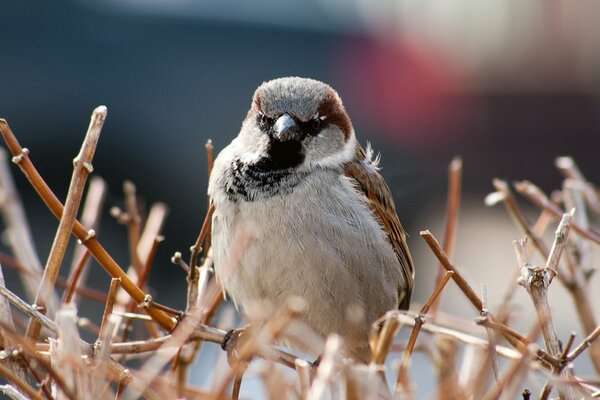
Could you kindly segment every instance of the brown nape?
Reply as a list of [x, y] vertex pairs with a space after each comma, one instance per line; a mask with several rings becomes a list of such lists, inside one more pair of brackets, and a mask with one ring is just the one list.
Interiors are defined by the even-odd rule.
[[252, 118], [256, 117], [261, 110], [262, 104], [261, 105], [261, 100], [258, 94], [254, 93], [256, 94], [253, 97], [252, 104], [246, 116], [246, 119]]
[[326, 122], [337, 125], [342, 130], [345, 140], [348, 140], [351, 134], [352, 128], [352, 124], [337, 94], [332, 90], [330, 90], [325, 97], [318, 109], [319, 115], [327, 117]]

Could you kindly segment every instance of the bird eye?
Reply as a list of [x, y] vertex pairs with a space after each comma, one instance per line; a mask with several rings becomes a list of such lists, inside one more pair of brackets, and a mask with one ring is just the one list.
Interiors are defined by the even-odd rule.
[[322, 121], [321, 119], [317, 117], [318, 118], [314, 118], [309, 121], [309, 134], [315, 136], [313, 135], [317, 135], [320, 131], [322, 127]]
[[273, 123], [273, 119], [267, 117], [264, 113], [260, 113], [258, 117], [258, 124], [260, 128], [264, 131], [266, 131], [270, 128]]

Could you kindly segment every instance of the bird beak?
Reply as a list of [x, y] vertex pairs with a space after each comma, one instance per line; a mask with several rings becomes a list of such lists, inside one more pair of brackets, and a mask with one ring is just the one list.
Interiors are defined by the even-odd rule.
[[273, 137], [282, 142], [289, 140], [300, 140], [302, 136], [302, 132], [300, 128], [294, 119], [290, 115], [286, 113], [279, 117], [276, 121], [273, 126]]

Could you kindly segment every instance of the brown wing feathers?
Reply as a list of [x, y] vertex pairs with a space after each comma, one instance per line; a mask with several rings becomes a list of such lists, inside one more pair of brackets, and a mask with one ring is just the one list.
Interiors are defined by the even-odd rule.
[[357, 189], [361, 191], [367, 198], [373, 212], [383, 227], [392, 245], [401, 266], [401, 270], [406, 282], [406, 292], [404, 296], [400, 301], [399, 309], [408, 309], [410, 303], [410, 299], [414, 284], [414, 268], [410, 254], [406, 242], [406, 236], [395, 210], [395, 206], [389, 188], [379, 173], [367, 165], [371, 160], [365, 160], [366, 156], [365, 152], [360, 145], [357, 145], [356, 154], [353, 161], [346, 164], [344, 169], [345, 175], [353, 180]]

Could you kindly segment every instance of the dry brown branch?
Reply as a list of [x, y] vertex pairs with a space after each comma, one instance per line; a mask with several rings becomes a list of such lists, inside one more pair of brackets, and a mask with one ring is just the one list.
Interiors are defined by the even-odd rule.
[[[116, 297], [121, 281], [119, 278], [112, 278], [111, 281], [106, 304], [104, 310], [100, 327], [100, 332], [99, 336], [103, 336], [106, 329], [109, 317], [113, 314], [113, 309], [116, 299]], [[116, 323], [118, 328], [119, 320]]]
[[16, 375], [8, 368], [1, 364], [0, 365], [0, 375], [1, 375], [17, 387], [23, 392], [28, 395], [30, 399], [42, 400], [42, 397], [38, 394], [36, 390], [31, 387], [28, 383], [20, 378]]
[[571, 362], [587, 349], [590, 345], [591, 346], [600, 335], [600, 324], [566, 357], [566, 362]]
[[189, 309], [192, 305], [197, 303], [198, 295], [198, 283], [199, 275], [198, 260], [200, 253], [202, 250], [202, 244], [209, 235], [209, 233], [214, 206], [211, 204], [209, 207], [197, 239], [194, 245], [190, 247], [191, 253], [189, 266], [190, 268], [187, 280], [188, 280], [188, 285], [187, 308]]
[[[27, 275], [36, 273], [41, 278], [41, 272], [38, 273], [24, 268], [20, 263], [4, 253], [0, 252], [0, 264], [6, 267], [17, 270], [19, 273]], [[104, 303], [106, 300], [106, 294], [94, 289], [82, 286], [74, 288], [74, 292], [85, 298], [98, 302]], [[67, 290], [68, 286], [68, 282], [58, 277], [56, 283], [56, 287]]]
[[[36, 191], [40, 196], [46, 205], [57, 218], [61, 217], [64, 207], [52, 192], [33, 165], [28, 156], [28, 151], [23, 149], [10, 129], [5, 120], [0, 119], [0, 131], [13, 157], [13, 161], [19, 166]], [[142, 303], [145, 298], [145, 293], [140, 289], [130, 280], [122, 269], [106, 251], [94, 236], [90, 234], [81, 223], [75, 221], [73, 231], [75, 235], [90, 251], [94, 257], [113, 278], [121, 278], [123, 289], [127, 291], [137, 303]], [[175, 321], [162, 311], [150, 308], [149, 313], [161, 326], [168, 331], [172, 330], [175, 325]]]
[[440, 355], [436, 359], [434, 364], [436, 369], [438, 384], [438, 399], [443, 400], [460, 399], [467, 398], [467, 394], [463, 390], [458, 381], [458, 376], [455, 365], [458, 352], [458, 344], [455, 339], [450, 336], [438, 335], [435, 338], [436, 347]]
[[[447, 203], [446, 220], [443, 244], [443, 249], [449, 259], [451, 257], [456, 234], [461, 197], [462, 171], [462, 159], [456, 156], [451, 162], [448, 168], [448, 188]], [[445, 275], [445, 269], [441, 264], [438, 268], [436, 280], [436, 287], [441, 282]], [[434, 321], [441, 297], [432, 306], [431, 313]]]
[[4, 296], [11, 303], [17, 308], [31, 318], [34, 319], [44, 327], [55, 333], [58, 331], [57, 326], [55, 322], [51, 320], [32, 306], [26, 303], [20, 298], [9, 290], [4, 286], [0, 284], [0, 295]]
[[123, 185], [123, 189], [125, 201], [125, 206], [127, 215], [126, 219], [127, 223], [128, 239], [130, 260], [138, 276], [142, 274], [142, 265], [137, 248], [140, 239], [141, 231], [141, 217], [138, 210], [138, 203], [135, 185], [130, 181], [126, 180]]
[[454, 275], [455, 271], [446, 271], [441, 280], [436, 286], [433, 292], [425, 304], [421, 309], [419, 314], [415, 319], [415, 323], [411, 332], [408, 343], [402, 357], [397, 378], [395, 392], [397, 397], [401, 391], [407, 392], [412, 399], [412, 389], [408, 375], [408, 369], [411, 357], [415, 347], [417, 338], [422, 326], [425, 322], [425, 318], [431, 307], [442, 292], [449, 279]]
[[[95, 176], [90, 178], [88, 188], [81, 215], [81, 220], [82, 224], [95, 232], [99, 232], [101, 211], [105, 200], [107, 189], [107, 184], [102, 178]], [[73, 302], [77, 304], [79, 301], [79, 293], [77, 289], [82, 288], [87, 279], [89, 268], [89, 252], [84, 245], [77, 245], [74, 250], [69, 275], [69, 281], [74, 280], [75, 284], [70, 300], [66, 302]], [[86, 261], [82, 263], [84, 256]], [[88, 254], [87, 258], [84, 254]]]
[[432, 251], [446, 271], [452, 271], [453, 273], [452, 278], [474, 307], [480, 312], [483, 310], [483, 303], [474, 291], [462, 276], [450, 262], [447, 256], [439, 244], [436, 238], [427, 230], [425, 231], [421, 231], [420, 234], [429, 246]]
[[[88, 176], [93, 171], [92, 161], [107, 112], [106, 106], [100, 106], [93, 111], [89, 127], [80, 151], [73, 161], [74, 168], [64, 208], [54, 240], [46, 264], [40, 285], [36, 294], [35, 303], [44, 312], [48, 303], [52, 297], [52, 293], [68, 244]], [[27, 330], [28, 337], [37, 338], [41, 327], [36, 321], [32, 320]]]
[[171, 258], [171, 263], [177, 265], [179, 265], [184, 272], [189, 275], [190, 271], [190, 268], [188, 264], [183, 261], [181, 252], [175, 252]]
[[[555, 219], [560, 219], [564, 212], [557, 206], [549, 200], [547, 196], [539, 188], [529, 181], [522, 181], [514, 184], [515, 189], [521, 194], [535, 205], [535, 206], [548, 211], [553, 215]], [[586, 229], [578, 224], [576, 223], [572, 223], [572, 228], [580, 235], [597, 244], [600, 244], [600, 233], [597, 232], [591, 229]]]
[[[525, 240], [517, 240], [513, 242], [522, 274], [518, 281], [521, 286], [525, 287], [531, 298], [536, 311], [547, 351], [551, 355], [558, 358], [562, 353], [557, 335], [554, 328], [549, 306], [548, 301], [548, 288], [552, 280], [556, 273], [556, 269], [566, 242], [571, 221], [572, 221], [574, 210], [564, 215], [556, 231], [556, 237], [546, 264], [545, 268], [532, 267], [529, 261], [525, 243]], [[571, 398], [571, 394], [563, 391], [559, 389], [559, 395], [561, 399]]]
[[72, 272], [69, 278], [62, 303], [70, 303], [72, 300], [80, 279], [83, 271], [89, 259], [90, 255], [89, 251], [87, 249], [82, 252], [80, 259], [72, 270]]
[[[585, 287], [585, 279], [582, 277], [583, 273], [578, 267], [572, 267], [571, 279], [567, 279], [566, 275], [563, 268], [555, 267], [560, 272], [558, 277], [568, 290], [572, 297], [577, 310], [577, 314], [586, 334], [592, 332], [597, 325], [587, 291]], [[495, 181], [494, 183], [497, 189], [503, 193], [506, 206], [510, 214], [514, 216], [519, 226], [521, 226], [528, 238], [532, 240], [534, 246], [544, 258], [548, 259], [550, 252], [538, 236], [529, 229], [529, 224], [523, 216], [506, 184], [500, 181]], [[540, 189], [527, 182], [515, 183], [515, 188], [540, 207], [546, 215], [556, 216], [556, 212], [562, 214], [558, 207], [547, 198]], [[600, 372], [600, 344], [595, 344], [590, 351], [592, 362], [597, 372]], [[575, 224], [570, 225], [576, 230]]]
[[586, 202], [591, 211], [595, 213], [597, 217], [600, 216], [600, 197], [595, 186], [586, 179], [574, 161], [571, 157], [558, 157], [555, 162], [557, 167], [565, 176], [582, 184]]
[[[6, 297], [2, 296], [0, 299], [0, 323], [4, 326], [13, 331], [15, 330], [10, 305]], [[21, 380], [26, 381], [26, 375], [23, 366], [19, 362], [12, 357], [8, 356], [4, 360], [0, 359], [0, 364], [4, 364], [6, 366]], [[0, 330], [1, 347], [9, 351], [14, 348], [15, 344], [11, 342], [10, 338], [5, 336]], [[5, 282], [3, 272], [0, 265], [0, 286], [5, 287]]]
[[[11, 175], [5, 150], [0, 148], [0, 188], [1, 192], [0, 211], [6, 226], [6, 232], [8, 241], [11, 248], [17, 259], [20, 263], [29, 273], [20, 275], [23, 282], [25, 291], [31, 302], [34, 299], [41, 279], [43, 268], [35, 248], [26, 215]], [[0, 120], [0, 130], [6, 121]]]
[[531, 223], [523, 213], [519, 207], [516, 200], [512, 194], [508, 185], [506, 182], [498, 179], [494, 179], [493, 184], [496, 189], [502, 194], [502, 199], [509, 214], [514, 219], [515, 223], [531, 241], [534, 247], [546, 258], [549, 253], [547, 247], [540, 236], [533, 231], [531, 227]]

